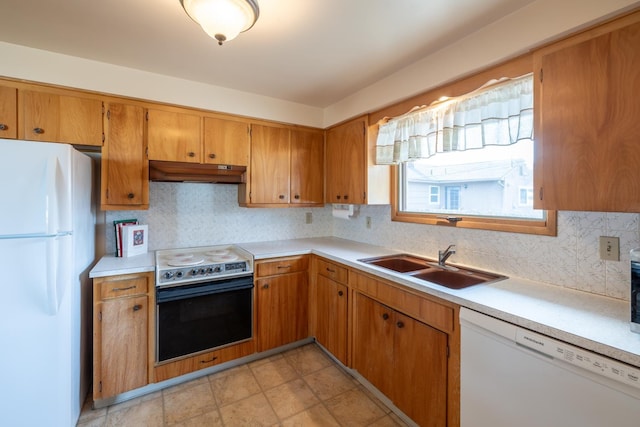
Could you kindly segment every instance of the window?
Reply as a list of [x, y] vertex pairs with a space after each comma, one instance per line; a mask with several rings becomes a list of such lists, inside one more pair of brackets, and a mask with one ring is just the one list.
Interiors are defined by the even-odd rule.
[[430, 204], [439, 204], [440, 196], [440, 187], [436, 186], [431, 186], [429, 187], [430, 191]]
[[394, 164], [395, 191], [392, 214], [393, 220], [538, 234], [555, 235], [555, 213], [533, 209], [533, 170], [534, 166], [533, 117], [533, 78], [529, 75], [520, 78], [507, 80], [484, 87], [467, 95], [441, 102], [429, 107], [423, 107], [380, 125], [376, 155], [378, 164]]

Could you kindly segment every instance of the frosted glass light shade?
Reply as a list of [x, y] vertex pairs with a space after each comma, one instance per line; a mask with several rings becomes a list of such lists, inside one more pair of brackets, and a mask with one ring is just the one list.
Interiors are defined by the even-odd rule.
[[257, 20], [259, 15], [259, 8], [256, 0], [180, 0], [183, 7], [189, 16], [202, 27], [205, 32], [211, 37], [216, 39], [221, 46], [224, 41], [233, 40], [238, 34], [251, 28]]

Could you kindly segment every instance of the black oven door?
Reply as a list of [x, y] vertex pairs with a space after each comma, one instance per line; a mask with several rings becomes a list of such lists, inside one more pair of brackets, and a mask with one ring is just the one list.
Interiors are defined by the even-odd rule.
[[252, 338], [253, 312], [253, 275], [244, 277], [204, 282], [157, 289], [157, 308], [156, 361], [160, 362], [192, 354]]

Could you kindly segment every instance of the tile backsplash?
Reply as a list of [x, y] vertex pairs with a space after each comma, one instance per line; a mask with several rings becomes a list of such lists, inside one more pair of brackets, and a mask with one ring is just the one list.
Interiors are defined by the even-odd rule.
[[[511, 277], [519, 277], [626, 300], [630, 300], [630, 266], [629, 251], [635, 247], [640, 247], [640, 214], [562, 211], [558, 213], [558, 236], [554, 237], [446, 227], [396, 222], [390, 221], [390, 206], [361, 206], [359, 218], [352, 220], [334, 220], [333, 235], [344, 238], [437, 258], [438, 250], [446, 248], [450, 244], [456, 244], [457, 253], [450, 258], [451, 262], [501, 273]], [[599, 257], [599, 236], [620, 237], [620, 261], [602, 261]], [[366, 228], [366, 216], [371, 217], [371, 229]]]
[[[141, 223], [149, 225], [149, 250], [310, 237], [334, 236], [437, 258], [438, 250], [455, 243], [457, 252], [450, 258], [451, 262], [498, 272], [513, 277], [519, 277], [625, 300], [630, 298], [629, 250], [640, 245], [640, 214], [585, 212], [558, 212], [558, 237], [539, 236], [404, 223], [390, 221], [390, 206], [361, 206], [357, 217], [349, 220], [332, 217], [330, 206], [319, 208], [242, 208], [237, 205], [237, 185], [151, 182], [150, 187], [150, 208], [146, 211], [106, 212], [105, 249], [108, 254], [115, 251], [115, 240], [112, 225], [115, 219], [137, 218]], [[620, 261], [603, 261], [598, 257], [598, 236], [620, 237]], [[313, 217], [311, 225], [305, 222], [306, 212], [311, 212]], [[371, 217], [371, 228], [366, 228], [366, 217]]]

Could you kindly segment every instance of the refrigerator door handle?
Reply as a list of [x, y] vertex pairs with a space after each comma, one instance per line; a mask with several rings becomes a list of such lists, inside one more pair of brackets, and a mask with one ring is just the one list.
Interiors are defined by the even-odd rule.
[[45, 291], [47, 304], [46, 309], [47, 314], [53, 316], [57, 314], [62, 296], [58, 289], [59, 285], [58, 281], [59, 279], [58, 271], [59, 261], [59, 238], [48, 238], [46, 241], [46, 287]]
[[59, 201], [58, 199], [60, 191], [64, 191], [60, 182], [57, 172], [58, 161], [57, 157], [50, 157], [47, 161], [46, 171], [45, 174], [46, 180], [44, 184], [46, 193], [45, 195], [46, 201], [46, 235], [55, 235], [59, 230]]

